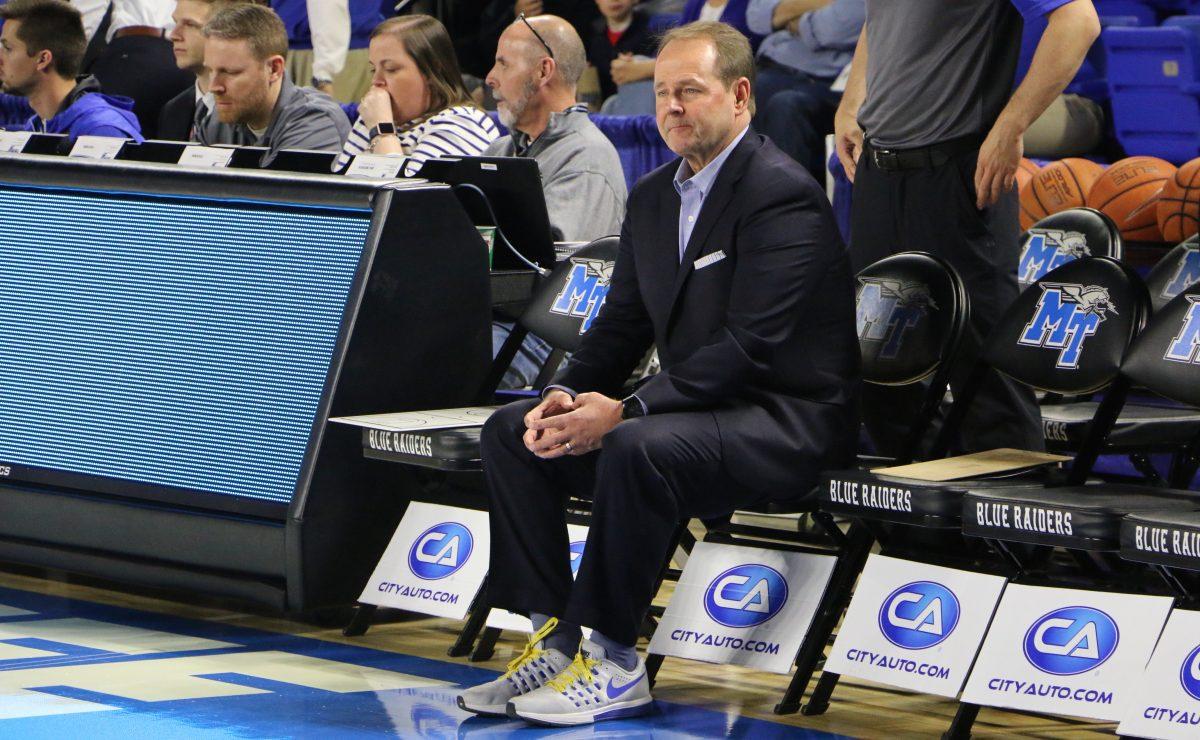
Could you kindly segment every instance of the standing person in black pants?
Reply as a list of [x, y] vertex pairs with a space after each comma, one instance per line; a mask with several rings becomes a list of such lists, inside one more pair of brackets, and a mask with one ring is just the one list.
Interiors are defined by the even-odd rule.
[[[1016, 274], [1019, 252], [1018, 200], [1014, 182], [1025, 131], [1074, 76], [1100, 28], [1091, 0], [961, 0], [951, 3], [922, 0], [867, 0], [866, 23], [857, 45], [848, 83], [834, 121], [838, 155], [854, 187], [850, 248], [855, 271], [898, 251], [923, 250], [944, 258], [960, 273], [970, 294], [973, 331], [981, 340], [1019, 292]], [[993, 372], [976, 398], [964, 425], [960, 448], [966, 452], [1008, 447], [1038, 450], [1044, 447], [1039, 414], [1032, 393]], [[865, 386], [863, 416], [879, 453], [895, 453], [915, 409], [915, 398], [896, 389]], [[1027, 76], [1015, 91], [1011, 91], [1024, 19], [1045, 15], [1048, 22]], [[964, 377], [973, 357], [960, 364]]]

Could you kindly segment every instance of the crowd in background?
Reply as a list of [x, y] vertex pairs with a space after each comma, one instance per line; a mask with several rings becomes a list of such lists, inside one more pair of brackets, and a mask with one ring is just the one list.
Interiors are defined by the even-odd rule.
[[[342, 150], [341, 168], [352, 155], [373, 148], [366, 138], [373, 124], [388, 118], [383, 92], [390, 93], [396, 126], [425, 125], [432, 116], [440, 136], [419, 147], [429, 129], [401, 132], [399, 147], [389, 138], [381, 149], [414, 157], [408, 171], [430, 156], [471, 153], [497, 137], [492, 123], [471, 111], [496, 111], [498, 102], [488, 75], [496, 66], [496, 51], [502, 34], [516, 19], [552, 15], [564, 19], [582, 41], [586, 60], [575, 88], [576, 99], [591, 111], [617, 115], [653, 115], [653, 70], [658, 38], [669, 28], [698, 20], [719, 20], [739, 30], [750, 40], [757, 62], [755, 127], [820, 178], [826, 163], [825, 137], [833, 131], [833, 119], [865, 15], [864, 0], [292, 0], [248, 0], [274, 10], [286, 34], [283, 69], [287, 99], [321, 107], [305, 90], [318, 90], [342, 104], [350, 129], [325, 104], [327, 131], [289, 140], [286, 145]], [[66, 78], [75, 99], [85, 92], [103, 93], [114, 107], [133, 112], [138, 131], [120, 126], [112, 133], [130, 138], [189, 139], [204, 143], [250, 143], [261, 138], [252, 132], [216, 131], [219, 121], [198, 125], [215, 104], [207, 88], [202, 29], [217, 9], [233, 3], [217, 0], [69, 0], [82, 16], [84, 48]], [[424, 80], [456, 77], [451, 87], [434, 96], [445, 104], [435, 111], [397, 99], [396, 74], [371, 62], [372, 39], [394, 38]], [[380, 32], [388, 18], [423, 16], [439, 23], [437, 34], [445, 43], [430, 47], [430, 30]], [[26, 125], [35, 113], [23, 100], [0, 99], [0, 125], [14, 129]], [[1048, 142], [1044, 156], [1057, 155], [1056, 147], [1072, 148], [1071, 142]], [[327, 134], [333, 130], [342, 138], [335, 145]], [[9, 80], [6, 92], [22, 95]], [[455, 122], [468, 129], [456, 136]]]

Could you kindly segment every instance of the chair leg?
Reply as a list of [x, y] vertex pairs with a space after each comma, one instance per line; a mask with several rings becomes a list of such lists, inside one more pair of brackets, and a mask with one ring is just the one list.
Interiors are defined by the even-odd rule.
[[646, 657], [645, 664], [648, 678], [650, 686], [653, 687], [656, 681], [656, 676], [664, 661], [665, 656], [656, 654], [651, 654]]
[[799, 710], [802, 697], [817, 665], [823, 657], [825, 647], [852, 595], [852, 588], [869, 554], [873, 539], [868, 531], [861, 523], [855, 522], [847, 534], [848, 543], [841, 553], [812, 623], [802, 643], [795, 662], [796, 670], [782, 699], [773, 710], [777, 714], [791, 714]]
[[491, 627], [486, 627], [482, 632], [479, 640], [469, 658], [469, 662], [480, 662], [488, 660], [494, 655], [494, 650], [496, 643], [502, 632], [499, 628]]
[[490, 609], [486, 604], [487, 578], [485, 578], [469, 609], [467, 619], [455, 642], [447, 651], [447, 655], [451, 657], [460, 657], [470, 654], [476, 639], [485, 625]]
[[952, 721], [950, 728], [942, 735], [942, 740], [965, 740], [971, 737], [971, 730], [981, 707], [976, 704], [961, 702]]
[[801, 714], [808, 716], [814, 716], [822, 714], [828, 709], [830, 696], [840, 680], [841, 675], [825, 670], [822, 674], [808, 701], [801, 709]]
[[342, 631], [343, 635], [347, 637], [355, 637], [364, 635], [370, 627], [374, 614], [378, 607], [372, 604], [366, 604], [360, 603], [356, 607], [349, 621]]

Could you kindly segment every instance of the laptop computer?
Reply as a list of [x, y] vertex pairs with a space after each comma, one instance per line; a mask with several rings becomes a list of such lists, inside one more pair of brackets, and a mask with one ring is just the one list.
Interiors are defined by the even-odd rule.
[[[555, 249], [537, 162], [533, 159], [510, 157], [459, 157], [427, 160], [415, 175], [419, 177], [456, 186], [474, 186], [478, 191], [468, 187], [455, 187], [455, 191], [466, 211], [476, 225], [497, 227], [521, 255], [543, 268], [552, 269], [555, 264]], [[493, 252], [493, 270], [529, 269], [527, 265], [509, 250], [498, 236]], [[481, 199], [479, 191], [486, 197]]]

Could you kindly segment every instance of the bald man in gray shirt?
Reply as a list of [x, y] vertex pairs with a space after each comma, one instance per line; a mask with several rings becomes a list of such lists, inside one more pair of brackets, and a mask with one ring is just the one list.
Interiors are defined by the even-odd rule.
[[[974, 340], [982, 339], [1018, 293], [1016, 271], [1019, 253], [1018, 199], [1014, 183], [1025, 131], [1074, 76], [1100, 28], [1091, 0], [867, 0], [866, 23], [857, 45], [847, 86], [834, 121], [838, 155], [854, 187], [850, 250], [855, 270], [896, 252], [920, 249], [943, 257], [961, 274], [971, 298]], [[993, 372], [972, 404], [959, 445], [964, 452], [1009, 447], [1037, 450], [1044, 447], [1040, 417], [1031, 391]], [[917, 407], [917, 393], [870, 386], [864, 389], [863, 418], [880, 453], [895, 453]], [[1048, 22], [1027, 75], [1016, 91], [1011, 91], [1020, 43], [1022, 18], [1045, 16]], [[964, 376], [974, 358], [958, 363]], [[965, 378], [951, 378], [956, 389]]]

